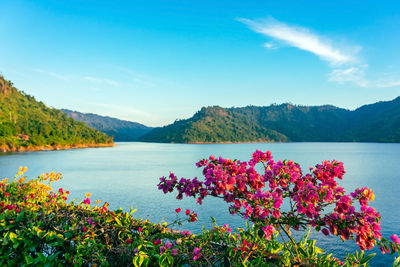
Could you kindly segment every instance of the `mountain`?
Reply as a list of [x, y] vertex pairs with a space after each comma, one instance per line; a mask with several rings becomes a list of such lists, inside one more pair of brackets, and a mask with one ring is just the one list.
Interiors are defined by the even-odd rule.
[[236, 108], [223, 108], [218, 106], [204, 107], [189, 119], [175, 121], [174, 123], [160, 128], [156, 128], [141, 137], [140, 141], [159, 142], [193, 143], [200, 142], [320, 142], [400, 142], [400, 97], [391, 101], [381, 102], [363, 106], [353, 111], [329, 105], [317, 106], [301, 106], [289, 104], [273, 105], [261, 107], [251, 106]]
[[350, 121], [351, 127], [345, 132], [344, 139], [349, 141], [368, 142], [400, 142], [400, 96], [391, 101], [386, 101], [378, 102], [373, 104], [365, 105], [352, 112]]
[[102, 116], [90, 113], [81, 113], [76, 111], [72, 111], [67, 109], [61, 109], [67, 116], [79, 121], [86, 123], [88, 126], [98, 130], [108, 135], [113, 136], [115, 141], [136, 141], [141, 136], [153, 129], [152, 127], [148, 127], [142, 124], [136, 122], [132, 122], [118, 119], [106, 116]]
[[112, 138], [97, 130], [90, 128], [85, 124], [68, 117], [58, 109], [50, 108], [43, 103], [38, 101], [33, 97], [15, 88], [12, 83], [0, 75], [0, 151], [34, 150], [55, 149], [59, 149], [76, 147], [109, 146], [114, 144]]
[[191, 118], [186, 120], [179, 120], [172, 124], [159, 128], [154, 129], [140, 138], [141, 141], [162, 142], [190, 143], [195, 142], [224, 142], [247, 141], [279, 141], [283, 142], [287, 141], [287, 137], [276, 131], [263, 127], [258, 124], [253, 122], [252, 118], [231, 109], [227, 109], [215, 106], [216, 107], [203, 108]]

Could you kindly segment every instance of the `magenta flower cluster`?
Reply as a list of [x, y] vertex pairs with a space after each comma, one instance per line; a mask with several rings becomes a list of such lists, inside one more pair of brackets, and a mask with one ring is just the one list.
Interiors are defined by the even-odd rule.
[[[376, 210], [368, 205], [368, 201], [374, 201], [374, 195], [372, 190], [364, 187], [356, 190], [352, 193], [346, 194], [343, 187], [338, 186], [337, 180], [342, 178], [345, 173], [343, 163], [336, 161], [324, 161], [312, 168], [308, 174], [303, 174], [300, 165], [290, 160], [274, 161], [270, 151], [264, 152], [256, 150], [248, 162], [215, 157], [211, 156], [196, 163], [197, 167], [203, 168], [204, 180], [183, 178], [179, 179], [172, 173], [167, 177], [161, 177], [158, 188], [165, 193], [177, 191], [177, 198], [182, 200], [183, 196], [196, 198], [197, 203], [202, 204], [203, 199], [208, 196], [219, 197], [230, 204], [230, 214], [237, 214], [261, 227], [268, 241], [275, 230], [287, 227], [297, 230], [312, 226], [326, 235], [338, 235], [344, 240], [355, 239], [361, 250], [373, 248], [377, 241], [381, 239], [380, 216]], [[357, 200], [360, 205], [358, 211], [354, 205]], [[325, 212], [327, 207], [331, 207], [332, 212]], [[262, 169], [261, 173], [256, 170]]]

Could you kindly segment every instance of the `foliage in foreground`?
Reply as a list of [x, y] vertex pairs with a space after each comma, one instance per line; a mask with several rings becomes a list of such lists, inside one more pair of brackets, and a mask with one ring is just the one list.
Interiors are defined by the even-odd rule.
[[[248, 162], [214, 157], [210, 155], [209, 159], [203, 159], [196, 163], [197, 167], [203, 168], [204, 182], [196, 177], [192, 179], [183, 178], [179, 179], [172, 173], [167, 177], [161, 177], [158, 187], [165, 193], [176, 191], [178, 200], [184, 197], [195, 197], [197, 203], [202, 204], [203, 199], [210, 196], [220, 198], [230, 205], [229, 210], [232, 215], [237, 214], [254, 224], [255, 230], [264, 234], [266, 240], [272, 240], [274, 232], [278, 232], [284, 243], [287, 254], [296, 262], [301, 264], [304, 251], [293, 239], [291, 232], [311, 228], [326, 235], [339, 236], [343, 241], [350, 240], [355, 240], [361, 251], [370, 250], [375, 246], [379, 247], [382, 253], [394, 252], [399, 250], [400, 239], [395, 235], [391, 236], [393, 243], [382, 237], [380, 224], [381, 216], [373, 207], [369, 206], [369, 202], [374, 200], [375, 196], [372, 190], [365, 187], [359, 188], [347, 195], [344, 188], [338, 185], [337, 179], [342, 179], [345, 173], [343, 163], [335, 160], [323, 162], [310, 169], [310, 173], [303, 174], [300, 165], [290, 160], [274, 160], [270, 151], [264, 152], [257, 150]], [[346, 258], [357, 260], [357, 256], [364, 255], [364, 252]], [[359, 206], [355, 205], [358, 201]]]
[[[193, 211], [176, 209], [177, 220], [169, 225], [165, 223], [152, 223], [147, 220], [131, 217], [135, 210], [124, 212], [120, 209], [113, 211], [107, 210], [108, 203], [99, 206], [99, 201], [92, 203], [89, 192], [80, 203], [66, 202], [69, 192], [64, 189], [53, 190], [51, 186], [53, 182], [61, 178], [60, 174], [51, 173], [29, 180], [24, 175], [26, 168], [21, 168], [11, 183], [6, 179], [0, 182], [0, 266], [28, 266], [37, 265], [60, 266], [70, 265], [113, 266], [180, 266], [184, 265], [197, 266], [289, 266], [296, 262], [302, 266], [365, 266], [371, 258], [363, 253], [349, 255], [343, 263], [315, 246], [315, 240], [308, 240], [306, 235], [300, 242], [278, 243], [278, 231], [273, 231], [267, 240], [263, 230], [255, 225], [234, 231], [227, 225], [220, 226], [216, 224], [209, 230], [204, 230], [202, 234], [194, 235], [188, 231], [174, 231], [170, 228], [185, 221], [194, 223], [198, 217]], [[299, 256], [293, 257], [291, 251], [299, 250]]]

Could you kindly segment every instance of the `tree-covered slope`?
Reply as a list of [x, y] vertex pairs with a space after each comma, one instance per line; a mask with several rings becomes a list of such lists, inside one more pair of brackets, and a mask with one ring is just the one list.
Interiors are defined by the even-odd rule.
[[165, 142], [176, 142], [180, 143], [193, 142], [281, 142], [289, 141], [286, 136], [275, 131], [262, 126], [254, 122], [251, 117], [245, 115], [237, 112], [233, 109], [226, 109], [219, 107], [210, 107], [208, 108], [203, 108], [191, 118], [186, 120], [180, 120], [170, 125], [163, 127], [154, 129], [140, 138], [142, 141]]
[[334, 141], [361, 142], [400, 142], [400, 97], [390, 101], [377, 103], [363, 106], [353, 111], [348, 110], [328, 105], [320, 106], [300, 106], [289, 104], [274, 105], [263, 107], [250, 106], [239, 108], [231, 108], [211, 107], [203, 108], [192, 117], [185, 120], [179, 120], [167, 126], [154, 129], [141, 137], [141, 141], [190, 143], [195, 142], [252, 142], [256, 141], [279, 142], [293, 141], [298, 142], [330, 142]]
[[246, 117], [252, 122], [262, 127], [276, 131], [286, 136], [289, 141], [335, 141], [337, 137], [347, 126], [347, 121], [350, 111], [332, 106], [327, 105], [323, 106], [298, 106], [290, 104], [283, 104], [279, 105], [274, 105], [263, 107], [249, 106], [241, 108], [230, 108], [231, 112], [238, 113]]
[[352, 112], [351, 123], [352, 127], [345, 133], [343, 139], [352, 141], [367, 142], [400, 142], [400, 97], [397, 97], [395, 100], [378, 102], [373, 104], [365, 105]]
[[108, 135], [113, 136], [115, 141], [136, 141], [141, 136], [153, 129], [152, 127], [149, 127], [139, 123], [119, 119], [106, 116], [101, 116], [96, 114], [88, 113], [81, 113], [76, 111], [72, 111], [67, 109], [62, 109], [62, 111], [70, 117], [78, 121], [85, 122], [88, 126], [98, 130]]
[[58, 109], [50, 108], [43, 103], [35, 100], [35, 98], [16, 89], [11, 82], [0, 76], [0, 150], [4, 151], [37, 149], [43, 149], [94, 146], [105, 144], [109, 145], [113, 143], [112, 138], [103, 133], [89, 127], [82, 122], [78, 122], [68, 117]]

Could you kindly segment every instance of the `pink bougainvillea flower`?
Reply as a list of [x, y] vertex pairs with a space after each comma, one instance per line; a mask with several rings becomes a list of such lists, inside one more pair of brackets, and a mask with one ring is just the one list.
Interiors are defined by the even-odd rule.
[[193, 261], [196, 261], [201, 255], [200, 253], [201, 249], [196, 247], [194, 248], [193, 257]]
[[322, 233], [326, 236], [330, 235], [329, 234], [329, 230], [325, 228], [323, 230], [322, 228]]
[[181, 208], [177, 208], [175, 211], [176, 213], [180, 213], [181, 212]]
[[399, 244], [400, 244], [400, 238], [395, 234], [394, 234], [390, 236], [390, 238], [394, 243]]
[[275, 230], [275, 228], [271, 225], [267, 225], [262, 228], [264, 229], [262, 229], [265, 235], [265, 238], [268, 240], [270, 240], [272, 235]]
[[169, 242], [166, 242], [165, 244], [165, 248], [170, 249], [173, 247], [173, 244]]
[[84, 199], [83, 203], [86, 204], [90, 204], [90, 200], [91, 199], [87, 198], [85, 199]]
[[180, 232], [185, 236], [187, 236], [191, 235], [191, 232], [188, 230]]
[[[157, 187], [165, 193], [177, 191], [176, 199], [181, 199], [185, 196], [195, 198], [198, 204], [202, 204], [205, 197], [210, 196], [221, 198], [230, 205], [229, 210], [232, 215], [239, 214], [245, 219], [265, 226], [263, 230], [266, 238], [271, 239], [275, 227], [281, 222], [293, 222], [292, 218], [299, 215], [304, 219], [304, 223], [313, 227], [321, 228], [324, 235], [335, 235], [340, 237], [344, 240], [355, 239], [361, 250], [372, 249], [382, 238], [380, 226], [381, 215], [373, 208], [368, 206], [368, 202], [374, 200], [375, 196], [371, 189], [365, 187], [357, 189], [354, 193], [346, 194], [344, 188], [339, 186], [336, 179], [342, 179], [345, 173], [343, 163], [335, 160], [323, 162], [310, 169], [310, 173], [304, 175], [299, 164], [289, 160], [274, 161], [270, 151], [264, 152], [257, 150], [248, 162], [214, 157], [210, 156], [208, 160], [200, 160], [196, 165], [203, 168], [204, 180], [183, 178], [179, 179], [172, 173], [167, 177], [161, 177]], [[284, 203], [289, 197], [292, 212], [283, 211], [282, 207]], [[194, 212], [186, 210], [189, 222], [194, 221], [197, 216]], [[288, 223], [289, 227], [295, 230], [299, 230], [301, 225], [294, 223]], [[324, 213], [324, 209], [330, 205], [333, 210], [329, 213]], [[265, 168], [261, 174], [256, 170], [261, 164]], [[357, 199], [362, 207], [358, 210], [354, 203]], [[400, 238], [393, 236], [392, 241], [400, 243]], [[226, 233], [228, 227], [224, 227], [221, 232]], [[240, 249], [249, 250], [245, 245]]]
[[190, 214], [190, 216], [188, 220], [189, 222], [193, 222], [197, 221], [197, 214], [193, 212]]
[[165, 246], [161, 246], [160, 249], [160, 255], [162, 255], [165, 251], [166, 247], [165, 249]]

